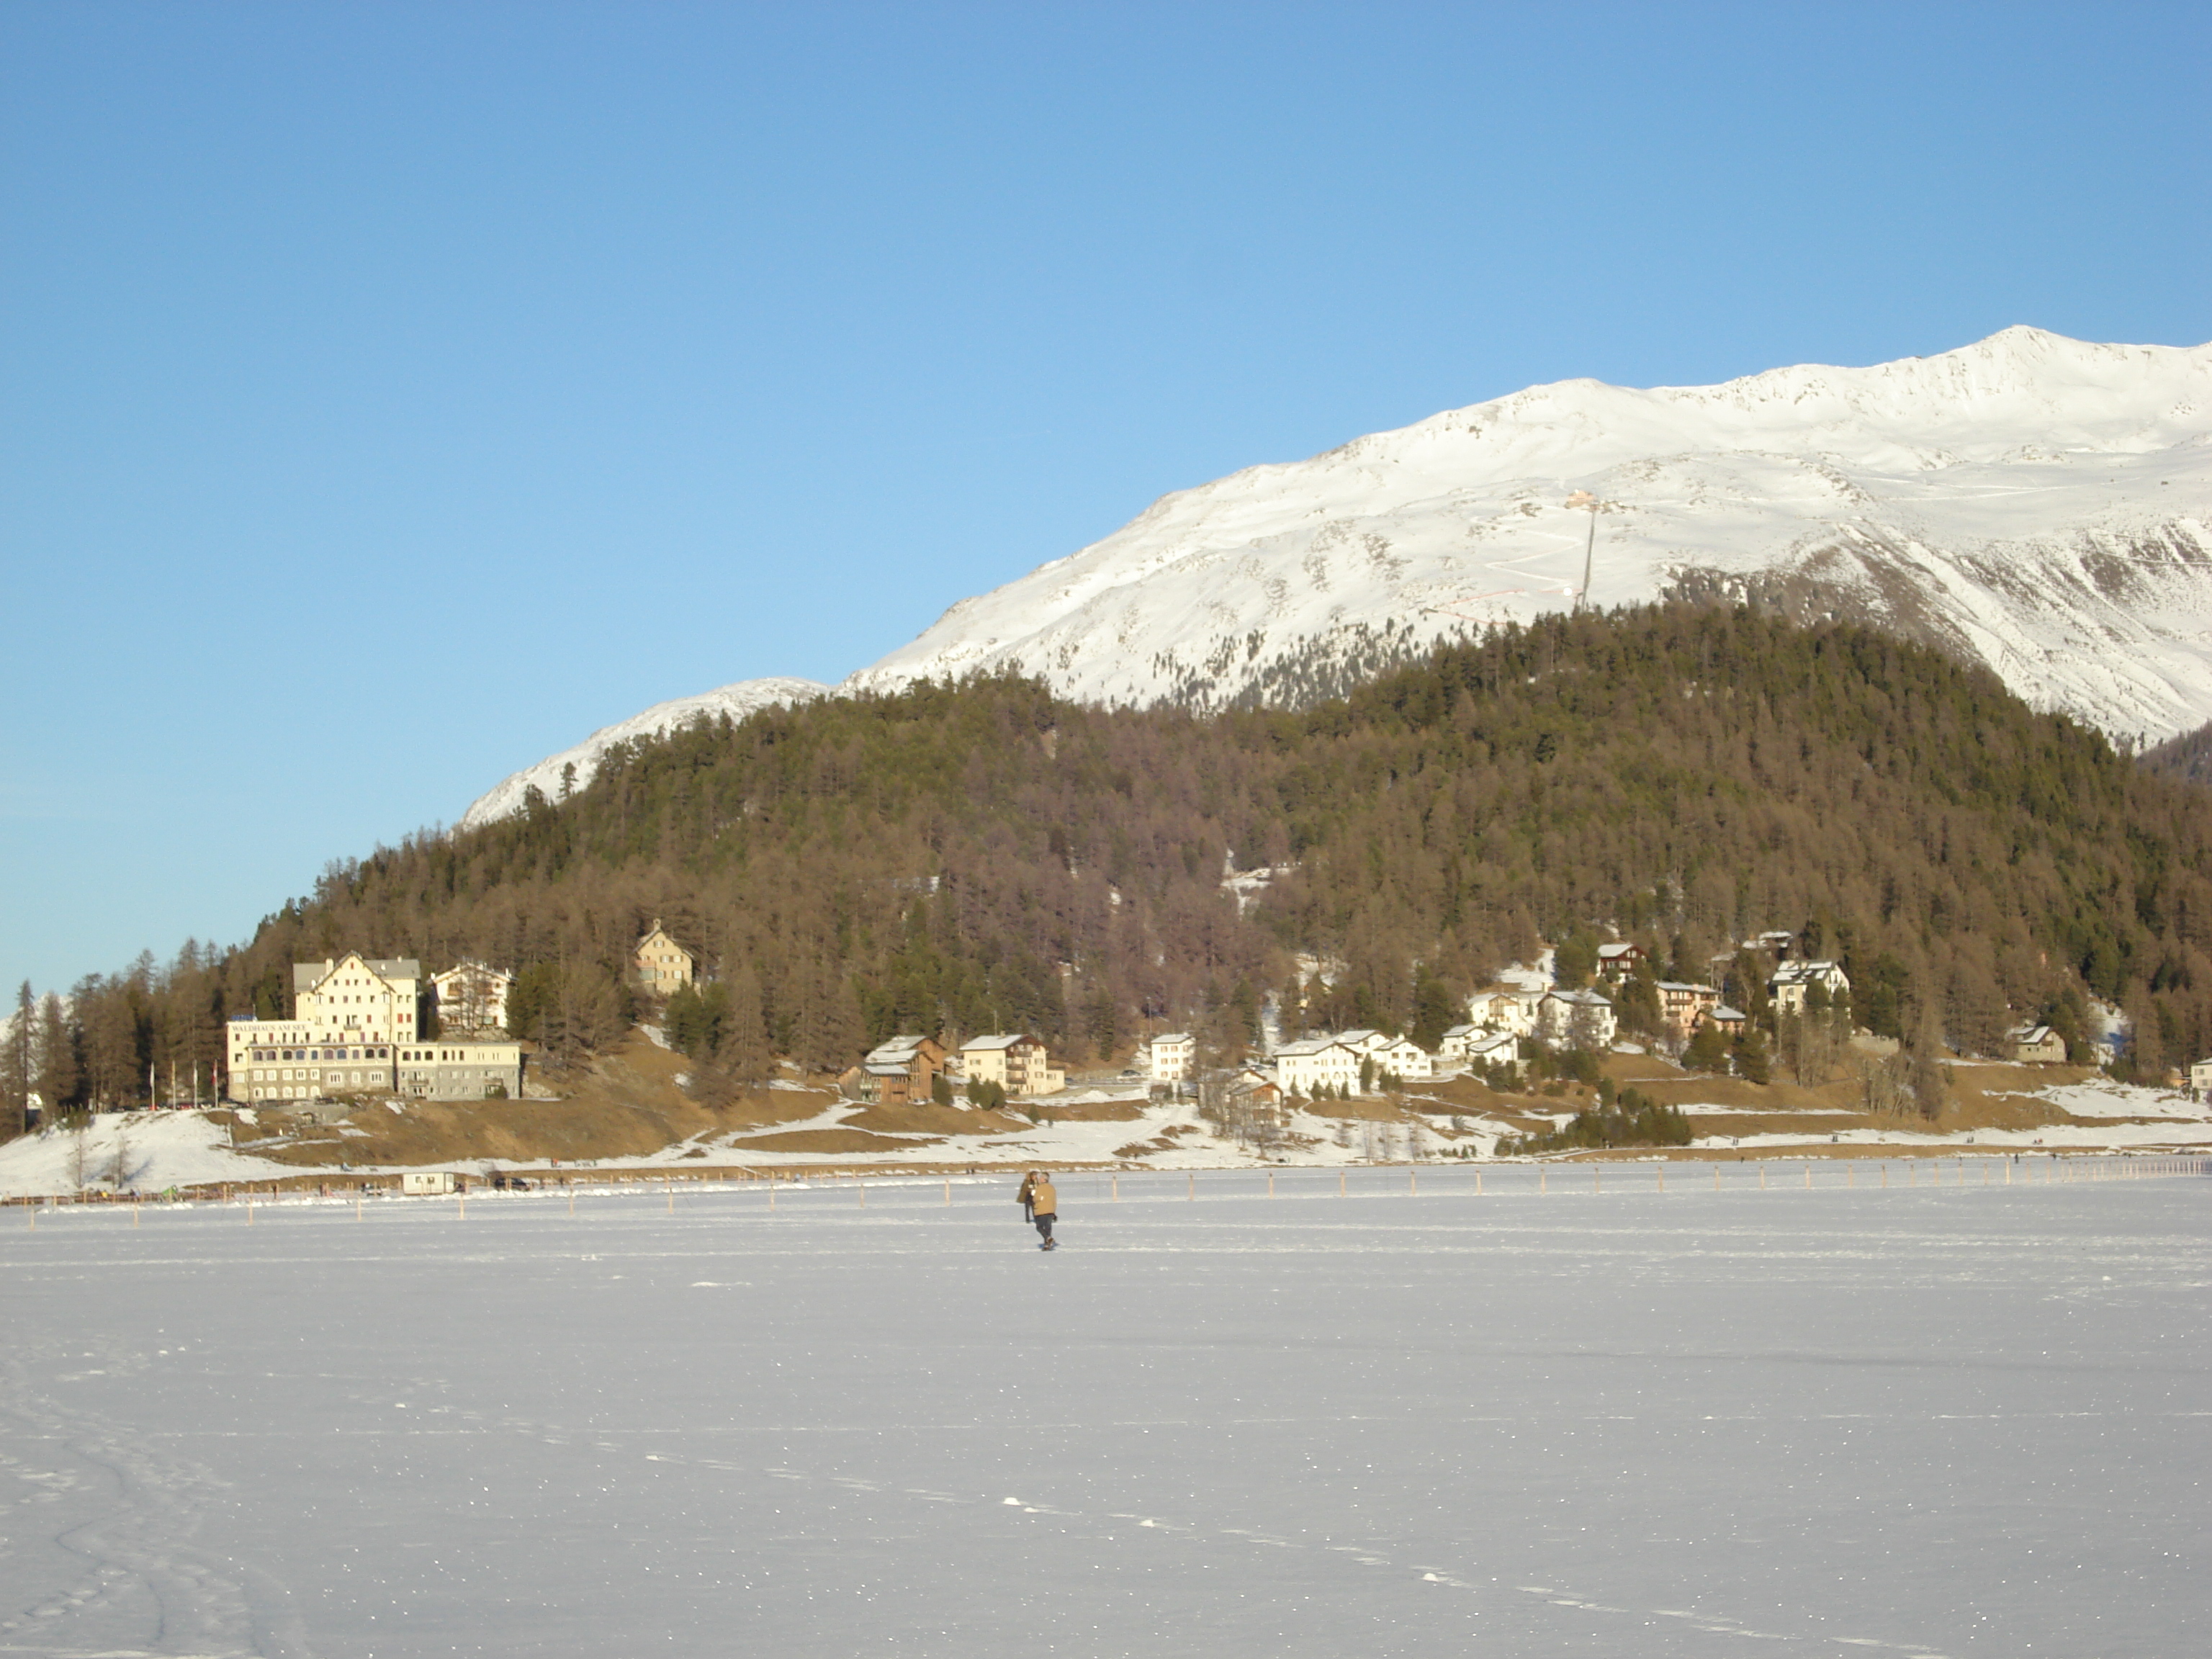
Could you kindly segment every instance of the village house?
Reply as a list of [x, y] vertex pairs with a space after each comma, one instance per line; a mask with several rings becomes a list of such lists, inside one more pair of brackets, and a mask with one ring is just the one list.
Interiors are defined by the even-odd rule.
[[1176, 1031], [1152, 1036], [1148, 1046], [1146, 1068], [1151, 1082], [1176, 1083], [1188, 1080], [1194, 1075], [1197, 1045], [1194, 1035]]
[[696, 957], [668, 933], [658, 918], [635, 949], [633, 961], [634, 971], [643, 989], [663, 997], [695, 982]]
[[1644, 960], [1645, 954], [1641, 946], [1631, 941], [1620, 941], [1598, 945], [1596, 971], [1602, 977], [1617, 981], [1632, 973], [1637, 964]]
[[1534, 1036], [1537, 1030], [1540, 1007], [1546, 993], [1540, 989], [1516, 987], [1500, 987], [1478, 993], [1468, 1000], [1468, 1021], [1492, 1031], [1508, 1031], [1518, 1036]]
[[1686, 1039], [1695, 1029], [1702, 1014], [1720, 1005], [1720, 993], [1714, 986], [1663, 981], [1657, 982], [1656, 988], [1662, 1020], [1674, 1036]]
[[899, 1035], [872, 1049], [859, 1065], [848, 1070], [838, 1079], [841, 1091], [849, 1097], [870, 1104], [899, 1105], [930, 1099], [935, 1077], [946, 1068], [946, 1050], [936, 1039], [922, 1035]]
[[1742, 949], [1765, 952], [1772, 956], [1778, 963], [1785, 962], [1791, 957], [1796, 947], [1796, 935], [1789, 930], [1780, 929], [1765, 932], [1743, 942]]
[[1058, 1092], [1066, 1087], [1065, 1072], [1051, 1067], [1045, 1043], [1022, 1032], [980, 1036], [963, 1043], [957, 1054], [960, 1071], [969, 1086], [989, 1082], [1003, 1088], [1010, 1097], [1032, 1097]]
[[431, 984], [440, 1030], [448, 1037], [482, 1032], [504, 1031], [507, 1020], [507, 999], [514, 980], [509, 973], [470, 959], [432, 976]]
[[1363, 1027], [1338, 1034], [1336, 1040], [1370, 1063], [1376, 1078], [1388, 1075], [1401, 1079], [1426, 1079], [1433, 1074], [1431, 1055], [1406, 1037], [1391, 1036]]
[[1524, 1072], [1526, 1064], [1520, 1054], [1521, 1038], [1510, 1032], [1480, 1034], [1468, 1044], [1464, 1058], [1470, 1068], [1504, 1067], [1517, 1076]]
[[1602, 1053], [1610, 1048], [1617, 1033], [1617, 1022], [1612, 1003], [1595, 991], [1554, 989], [1545, 995], [1539, 1006], [1538, 1037], [1552, 1048], [1575, 1048]]
[[1232, 1075], [1225, 1085], [1225, 1092], [1231, 1102], [1249, 1106], [1279, 1107], [1284, 1097], [1284, 1090], [1276, 1076], [1258, 1066], [1247, 1065]]
[[2190, 1097], [2192, 1101], [2203, 1098], [2207, 1091], [2212, 1091], [2212, 1059], [2192, 1063], [2189, 1069], [2188, 1087]]
[[1844, 1000], [1850, 994], [1850, 982], [1839, 964], [1828, 959], [1810, 959], [1783, 963], [1768, 980], [1768, 991], [1774, 1011], [1778, 1015], [1803, 1012], [1810, 989], [1815, 985], [1822, 987], [1831, 1003]]
[[1312, 1036], [1278, 1048], [1274, 1058], [1277, 1082], [1286, 1094], [1308, 1098], [1316, 1098], [1324, 1091], [1330, 1094], [1356, 1090], [1359, 1081], [1359, 1057], [1330, 1036]]
[[2006, 1034], [2015, 1064], [2064, 1064], [2068, 1056], [2067, 1045], [2063, 1037], [2047, 1024], [2031, 1024], [2014, 1027]]
[[1695, 1030], [1709, 1025], [1717, 1028], [1723, 1036], [1732, 1041], [1742, 1034], [1747, 1025], [1747, 1017], [1742, 1012], [1725, 1004], [1718, 1004], [1702, 1011], [1698, 1018]]
[[1470, 1046], [1491, 1035], [1480, 1026], [1470, 1024], [1460, 1024], [1449, 1028], [1441, 1037], [1437, 1052], [1438, 1060], [1464, 1061], [1468, 1059]]
[[337, 1096], [397, 1092], [441, 1099], [521, 1097], [523, 1055], [519, 1042], [445, 1040], [436, 1050], [445, 1057], [433, 1065], [417, 1058], [428, 1051], [419, 1029], [427, 996], [417, 959], [372, 959], [352, 952], [334, 960], [293, 964], [295, 1014], [291, 1019], [232, 1018], [226, 1026], [228, 1098], [241, 1103], [321, 1100]]

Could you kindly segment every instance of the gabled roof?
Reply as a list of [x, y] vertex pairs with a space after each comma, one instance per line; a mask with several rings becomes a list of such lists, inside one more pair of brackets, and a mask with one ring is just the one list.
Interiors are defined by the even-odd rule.
[[1587, 990], [1564, 990], [1554, 988], [1547, 994], [1548, 997], [1565, 1002], [1586, 1006], [1601, 1006], [1610, 1009], [1612, 1005], [1609, 1000], [1594, 991]]
[[1150, 1041], [1154, 1047], [1166, 1043], [1188, 1043], [1194, 1040], [1189, 1033], [1183, 1032], [1172, 1032], [1155, 1035]]
[[1721, 1004], [1708, 1011], [1710, 1017], [1717, 1022], [1745, 1022], [1748, 1016], [1728, 1005]]
[[963, 1054], [972, 1052], [1008, 1050], [1016, 1046], [1034, 1042], [1027, 1034], [1017, 1032], [979, 1036], [963, 1042], [960, 1050]]
[[1303, 1056], [1318, 1054], [1332, 1048], [1344, 1048], [1343, 1044], [1333, 1036], [1322, 1036], [1305, 1038], [1279, 1047], [1275, 1053], [1278, 1060], [1286, 1056]]
[[1679, 981], [1662, 981], [1657, 982], [1656, 988], [1662, 991], [1686, 992], [1714, 996], [1718, 996], [1717, 988], [1706, 984]]
[[421, 978], [420, 962], [416, 959], [369, 959], [350, 951], [338, 957], [318, 963], [295, 963], [293, 970], [295, 993], [313, 992], [325, 980], [350, 963], [357, 963], [384, 980]]

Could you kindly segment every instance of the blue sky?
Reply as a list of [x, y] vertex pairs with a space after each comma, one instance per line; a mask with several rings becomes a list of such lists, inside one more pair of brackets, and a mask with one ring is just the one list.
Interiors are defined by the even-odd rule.
[[915, 635], [948, 605], [1097, 539], [1164, 492], [1547, 380], [1701, 384], [1793, 362], [1867, 362], [1949, 349], [2019, 321], [2093, 339], [2197, 344], [2212, 335], [2203, 79], [2212, 34], [2203, 7], [1464, 7], [17, 4], [0, 11], [0, 981], [52, 987], [198, 939], [234, 943], [333, 860], [447, 820], [506, 773], [659, 700], [767, 673], [836, 679]]

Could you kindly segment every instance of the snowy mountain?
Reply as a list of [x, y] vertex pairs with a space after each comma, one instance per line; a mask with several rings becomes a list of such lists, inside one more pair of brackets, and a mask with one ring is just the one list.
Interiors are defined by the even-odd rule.
[[[1671, 597], [1744, 599], [1808, 617], [1834, 616], [1881, 626], [1985, 663], [2033, 705], [2066, 710], [2112, 732], [2160, 738], [2212, 719], [2212, 349], [2092, 344], [2018, 326], [1956, 351], [1856, 369], [1802, 365], [1708, 387], [1632, 390], [1583, 379], [1541, 386], [1356, 441], [1306, 461], [1256, 466], [1163, 499], [1112, 536], [949, 611], [916, 640], [842, 683], [850, 691], [1010, 667], [1037, 675], [1067, 696], [1120, 704], [1170, 699], [1201, 708], [1325, 696], [1444, 637], [1572, 605], [1583, 590], [1601, 608]], [[824, 690], [807, 681], [755, 681], [662, 705], [511, 778], [471, 807], [465, 827], [518, 809], [527, 782], [556, 795], [561, 765], [575, 759], [580, 783], [607, 742], [675, 724], [701, 707], [744, 708]]]
[[[1958, 351], [1864, 368], [1792, 367], [1711, 387], [1629, 390], [1585, 380], [1539, 386], [1290, 464], [1259, 466], [1163, 499], [1115, 535], [951, 611], [913, 643], [844, 682], [848, 690], [1017, 665], [1079, 697], [1126, 703], [1165, 697], [1201, 706], [1323, 695], [1446, 634], [1571, 605], [1590, 563], [1589, 600], [1601, 607], [1678, 595], [1749, 597], [1808, 616], [1833, 614], [1880, 624], [1984, 661], [2033, 704], [2069, 710], [2111, 731], [2163, 735], [2212, 716], [2212, 349], [2087, 344], [2015, 327]], [[1579, 491], [1599, 498], [1595, 514], [1567, 503]]]
[[702, 694], [662, 702], [628, 720], [595, 732], [583, 742], [514, 774], [472, 803], [458, 827], [469, 830], [521, 811], [527, 790], [533, 787], [550, 799], [557, 799], [562, 793], [564, 768], [574, 764], [573, 787], [581, 788], [592, 779], [605, 750], [614, 744], [681, 727], [701, 717], [727, 715], [734, 720], [772, 705], [800, 703], [826, 693], [830, 688], [814, 681], [789, 678], [772, 678], [734, 683]]

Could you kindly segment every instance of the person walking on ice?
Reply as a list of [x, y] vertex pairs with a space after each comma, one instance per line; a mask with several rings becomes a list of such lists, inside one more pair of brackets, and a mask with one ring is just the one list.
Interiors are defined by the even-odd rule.
[[1056, 1217], [1056, 1192], [1048, 1174], [1034, 1176], [1030, 1183], [1030, 1199], [1033, 1212], [1033, 1223], [1041, 1236], [1040, 1249], [1048, 1251], [1057, 1249], [1052, 1232]]
[[1034, 1221], [1033, 1192], [1036, 1185], [1042, 1177], [1037, 1171], [1026, 1172], [1018, 1194], [1018, 1201], [1024, 1210], [1024, 1224], [1031, 1224]]

